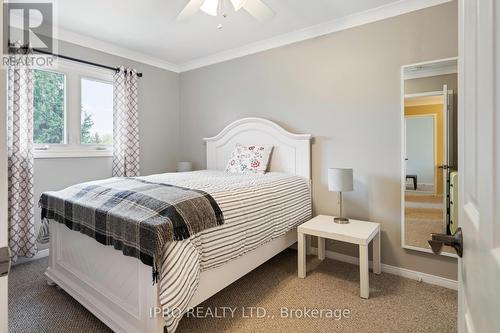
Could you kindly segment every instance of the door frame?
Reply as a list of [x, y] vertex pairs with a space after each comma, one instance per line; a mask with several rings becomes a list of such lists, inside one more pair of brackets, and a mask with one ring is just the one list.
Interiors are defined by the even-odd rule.
[[[432, 153], [433, 158], [432, 162], [433, 168], [434, 190], [432, 194], [436, 194], [437, 186], [437, 172], [436, 168], [437, 154], [437, 137], [438, 133], [437, 118], [435, 114], [419, 114], [417, 115], [405, 115], [405, 124], [404, 128], [405, 134], [405, 147], [403, 147], [406, 155], [407, 155], [406, 146], [407, 142], [406, 133], [407, 132], [406, 121], [407, 119], [416, 118], [431, 118], [433, 122], [433, 132], [432, 130], [433, 138], [433, 155]], [[421, 192], [416, 191], [417, 193], [432, 193], [428, 192], [423, 191]], [[406, 175], [406, 169], [405, 172]]]
[[[7, 211], [8, 207], [7, 166], [7, 130], [6, 126], [7, 122], [6, 115], [7, 114], [6, 109], [7, 105], [6, 96], [6, 72], [4, 68], [0, 66], [0, 247], [8, 246], [8, 228]], [[4, 333], [8, 332], [8, 277], [0, 277], [0, 333]], [[3, 24], [0, 24], [0, 56], [3, 56]], [[0, 17], [3, 17], [3, 6], [0, 6]]]

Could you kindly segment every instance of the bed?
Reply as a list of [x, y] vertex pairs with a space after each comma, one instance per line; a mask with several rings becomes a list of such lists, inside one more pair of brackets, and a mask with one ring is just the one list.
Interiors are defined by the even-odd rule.
[[[244, 118], [230, 124], [217, 135], [206, 139], [207, 155], [207, 170], [187, 173], [163, 174], [144, 177], [144, 181], [158, 182], [202, 189], [211, 194], [220, 206], [227, 218], [225, 224], [204, 231], [194, 237], [169, 244], [162, 262], [162, 279], [154, 285], [151, 280], [151, 268], [135, 258], [126, 256], [109, 246], [105, 246], [81, 233], [69, 229], [63, 224], [51, 221], [50, 226], [51, 239], [49, 265], [46, 274], [49, 284], [56, 284], [77, 300], [115, 332], [142, 332], [159, 333], [165, 330], [174, 331], [184, 311], [199, 304], [296, 242], [296, 226], [311, 216], [310, 179], [310, 135], [290, 133], [271, 121], [258, 118]], [[236, 143], [273, 145], [273, 150], [268, 173], [264, 175], [229, 175], [223, 171]], [[242, 201], [244, 189], [258, 199], [266, 197], [270, 200], [255, 201], [255, 211], [265, 211], [259, 214], [248, 211], [238, 215], [246, 208], [237, 204]], [[187, 253], [199, 257], [189, 265], [177, 260], [175, 256], [185, 258]], [[177, 277], [167, 275], [185, 268], [180, 284]], [[266, 214], [265, 201], [271, 207], [278, 208]], [[175, 278], [178, 284], [165, 283]], [[245, 221], [237, 217], [245, 215]], [[245, 230], [240, 233], [238, 227]], [[231, 200], [227, 199], [230, 192]]]

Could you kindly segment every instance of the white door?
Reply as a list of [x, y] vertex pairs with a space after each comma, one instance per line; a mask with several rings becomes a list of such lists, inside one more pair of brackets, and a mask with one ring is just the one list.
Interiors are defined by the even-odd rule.
[[[6, 83], [5, 70], [0, 67], [0, 248], [7, 247], [8, 245], [8, 240], [7, 236], [8, 232], [7, 213], [7, 177], [6, 126], [6, 101], [5, 96], [6, 92], [5, 81]], [[8, 305], [7, 294], [7, 277], [0, 277], [0, 333], [7, 333], [7, 309]], [[3, 55], [3, 43], [0, 42], [0, 56]], [[3, 17], [3, 6], [0, 5], [0, 17]], [[2, 29], [3, 24], [0, 24], [0, 36], [3, 36]]]
[[459, 262], [459, 332], [500, 332], [500, 137], [500, 2], [493, 0], [460, 0], [459, 9], [459, 101], [459, 153], [460, 201], [459, 223], [463, 229], [464, 243], [463, 257]]

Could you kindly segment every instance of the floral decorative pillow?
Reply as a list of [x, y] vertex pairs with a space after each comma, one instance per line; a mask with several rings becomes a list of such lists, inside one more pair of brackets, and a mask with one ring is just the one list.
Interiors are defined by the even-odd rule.
[[236, 146], [232, 153], [227, 165], [226, 170], [227, 172], [238, 173], [259, 173], [264, 174], [267, 169], [273, 146], [255, 145], [244, 146], [240, 144], [236, 144]]
[[238, 173], [239, 173], [240, 167], [240, 162], [238, 156], [238, 150], [236, 147], [231, 153], [231, 157], [228, 162], [226, 168], [225, 172]]

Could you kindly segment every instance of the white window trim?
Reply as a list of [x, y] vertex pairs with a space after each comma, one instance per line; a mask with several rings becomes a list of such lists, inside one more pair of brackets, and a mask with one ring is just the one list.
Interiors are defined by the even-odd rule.
[[65, 75], [65, 109], [64, 144], [34, 144], [34, 159], [49, 158], [69, 158], [92, 157], [109, 157], [113, 156], [112, 145], [96, 144], [80, 144], [81, 104], [81, 81], [83, 78], [102, 82], [113, 83], [113, 73], [112, 71], [65, 60], [58, 59], [54, 62], [54, 66], [49, 68], [35, 68], [38, 69], [61, 73]]
[[66, 147], [64, 148], [60, 147], [54, 148], [56, 147], [36, 147], [34, 151], [34, 159], [59, 158], [75, 158], [98, 157], [112, 157], [113, 153], [112, 149], [98, 147], [82, 149], [79, 149], [79, 147]]

